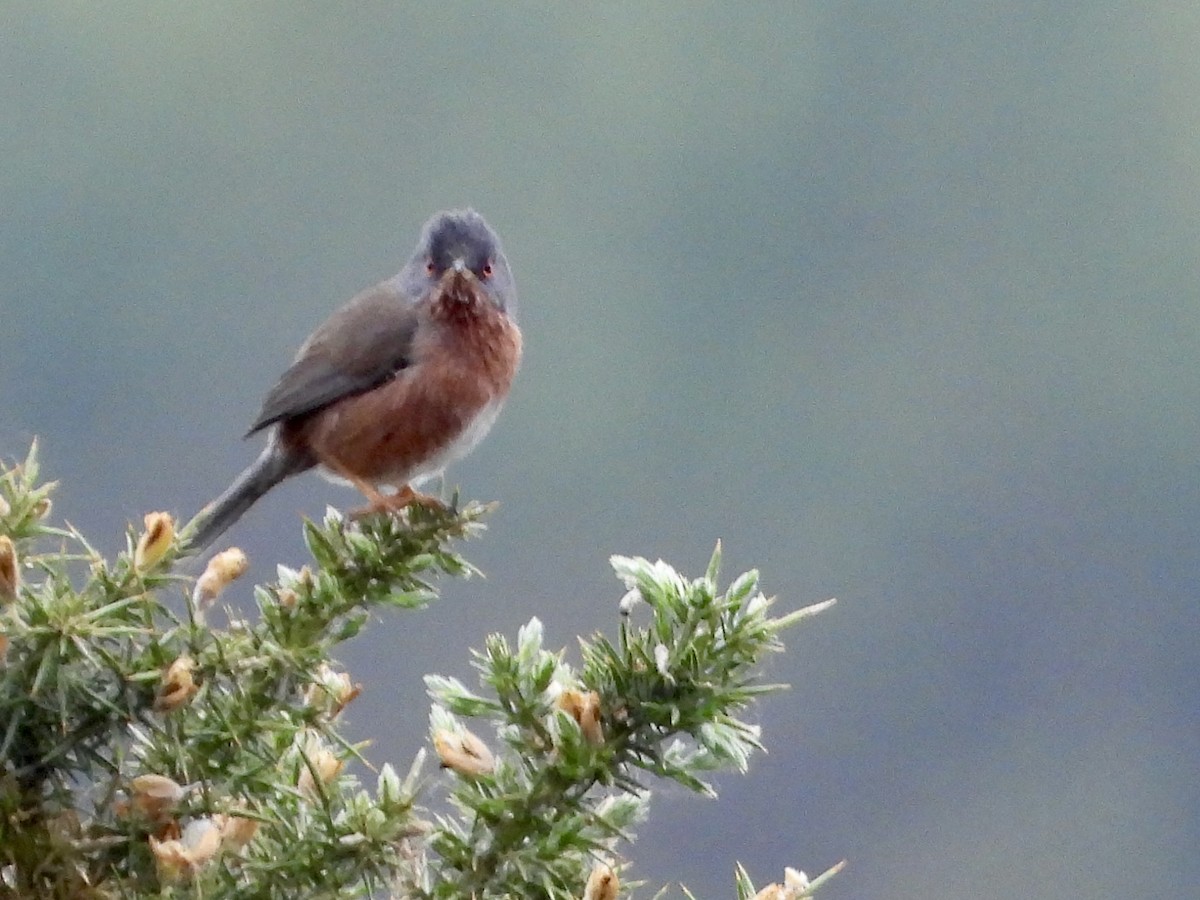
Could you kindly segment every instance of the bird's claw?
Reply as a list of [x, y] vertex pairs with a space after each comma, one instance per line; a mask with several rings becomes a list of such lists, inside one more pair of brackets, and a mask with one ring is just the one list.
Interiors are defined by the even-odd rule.
[[379, 514], [394, 515], [414, 504], [435, 512], [446, 512], [447, 508], [446, 504], [435, 496], [415, 491], [410, 487], [406, 486], [395, 493], [387, 495], [372, 491], [373, 496], [367, 495], [370, 502], [368, 506], [353, 510], [348, 514], [351, 520], [356, 521]]

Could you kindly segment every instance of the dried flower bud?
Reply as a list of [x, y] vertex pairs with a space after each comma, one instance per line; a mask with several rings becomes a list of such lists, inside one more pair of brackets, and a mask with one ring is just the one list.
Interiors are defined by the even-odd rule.
[[9, 643], [9, 639], [4, 633], [0, 632], [0, 666], [4, 665], [7, 660], [7, 654]]
[[298, 596], [295, 590], [288, 588], [281, 588], [277, 594], [277, 601], [280, 607], [287, 610], [293, 609], [296, 605], [298, 601]]
[[301, 767], [298, 779], [298, 788], [305, 794], [312, 795], [316, 794], [316, 778], [323, 784], [330, 784], [340, 773], [344, 765], [344, 760], [340, 759], [328, 749], [322, 747], [311, 750], [307, 753], [307, 761], [301, 763]]
[[15, 547], [11, 539], [6, 535], [0, 535], [0, 603], [12, 602], [16, 598], [20, 585], [20, 567]]
[[308, 707], [324, 709], [331, 717], [335, 717], [362, 692], [362, 684], [351, 684], [350, 676], [346, 673], [334, 671], [328, 664], [322, 662], [317, 672], [317, 678], [307, 689], [304, 696], [304, 702]]
[[150, 848], [155, 861], [160, 880], [168, 883], [181, 881], [193, 875], [194, 871], [189, 859], [181, 842], [177, 839], [160, 841], [152, 835], [148, 838]]
[[808, 878], [804, 872], [791, 867], [786, 867], [785, 872], [784, 887], [795, 895], [801, 893], [809, 888], [810, 882]]
[[586, 741], [594, 746], [602, 744], [604, 739], [603, 731], [600, 719], [600, 697], [595, 691], [585, 693], [572, 689], [567, 689], [560, 694], [557, 701], [558, 706], [578, 723]]
[[174, 809], [187, 793], [187, 789], [168, 777], [154, 774], [137, 776], [129, 783], [133, 809], [152, 820], [163, 819]]
[[486, 744], [467, 729], [455, 730], [443, 729], [436, 732], [433, 737], [434, 746], [443, 767], [451, 769], [461, 776], [472, 778], [491, 773], [495, 767], [495, 759]]
[[43, 497], [35, 503], [33, 510], [34, 516], [39, 520], [47, 518], [52, 510], [53, 505], [50, 497]]
[[175, 526], [173, 518], [167, 512], [153, 512], [145, 515], [144, 520], [145, 530], [139, 537], [134, 556], [134, 565], [137, 570], [142, 571], [151, 568], [161, 560], [173, 543], [175, 535]]
[[165, 670], [162, 682], [159, 687], [154, 704], [156, 711], [169, 712], [179, 708], [189, 701], [198, 689], [192, 674], [196, 664], [189, 656], [182, 656], [177, 659]]
[[214, 856], [220, 847], [221, 841], [221, 832], [214, 821], [209, 818], [200, 818], [190, 822], [184, 829], [181, 840], [197, 862], [202, 863], [206, 862]]
[[754, 900], [795, 900], [802, 895], [810, 886], [810, 881], [804, 872], [787, 866], [783, 884], [774, 883], [766, 886], [756, 894]]
[[149, 843], [161, 879], [166, 882], [177, 882], [194, 877], [202, 867], [215, 857], [221, 846], [221, 832], [212, 819], [202, 818], [190, 822], [179, 839], [158, 840], [153, 835], [149, 837]]
[[236, 851], [241, 849], [252, 840], [261, 824], [258, 820], [233, 815], [217, 814], [212, 818], [220, 831], [221, 841], [223, 846]]
[[587, 880], [582, 900], [615, 900], [618, 895], [620, 885], [619, 878], [615, 870], [608, 864], [601, 862], [594, 866]]
[[214, 601], [232, 581], [244, 574], [248, 567], [248, 560], [245, 554], [240, 548], [232, 547], [214, 555], [208, 563], [206, 568], [196, 583], [193, 593], [193, 601], [199, 606], [206, 606]]

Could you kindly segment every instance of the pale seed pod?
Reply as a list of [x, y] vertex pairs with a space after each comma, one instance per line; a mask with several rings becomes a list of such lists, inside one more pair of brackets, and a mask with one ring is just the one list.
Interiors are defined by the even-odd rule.
[[587, 880], [582, 900], [615, 900], [619, 892], [620, 882], [616, 871], [608, 863], [600, 862], [594, 866]]
[[153, 834], [149, 838], [149, 843], [161, 880], [168, 882], [178, 882], [193, 878], [201, 868], [213, 859], [221, 847], [222, 838], [221, 831], [210, 817], [191, 821], [178, 839], [158, 840]]
[[134, 556], [134, 566], [139, 572], [151, 568], [162, 559], [172, 545], [175, 537], [175, 526], [173, 518], [167, 512], [153, 512], [145, 515], [144, 520], [145, 529], [139, 537]]
[[154, 708], [161, 712], [169, 712], [179, 708], [188, 702], [198, 689], [192, 674], [196, 663], [186, 655], [176, 659], [165, 671], [154, 702]]
[[234, 815], [218, 814], [212, 818], [220, 831], [222, 845], [232, 850], [239, 850], [252, 840], [261, 824], [258, 820]]
[[14, 543], [7, 535], [0, 535], [0, 604], [12, 602], [17, 596], [20, 586], [20, 566]]
[[162, 819], [174, 809], [187, 793], [187, 789], [168, 777], [155, 774], [146, 774], [134, 778], [130, 784], [130, 794], [133, 809], [153, 820]]
[[595, 747], [603, 743], [604, 737], [600, 717], [600, 697], [595, 691], [585, 693], [574, 689], [566, 689], [558, 696], [557, 705], [578, 723], [586, 741]]
[[322, 663], [318, 669], [316, 678], [305, 691], [304, 702], [309, 707], [322, 709], [329, 713], [330, 717], [335, 717], [362, 692], [362, 685], [352, 683], [348, 673], [335, 671], [326, 663]]
[[487, 745], [478, 737], [466, 729], [456, 730], [443, 729], [436, 732], [433, 737], [434, 746], [443, 767], [448, 768], [465, 777], [473, 778], [493, 772], [495, 767], [495, 759]]
[[308, 752], [308, 763], [301, 763], [298, 781], [298, 787], [301, 792], [311, 796], [316, 794], [316, 778], [324, 785], [330, 784], [340, 774], [345, 762], [325, 747]]
[[204, 607], [212, 603], [230, 583], [245, 573], [248, 567], [248, 560], [245, 554], [240, 548], [232, 547], [214, 555], [209, 561], [204, 571], [197, 581], [193, 593], [193, 602], [199, 606]]

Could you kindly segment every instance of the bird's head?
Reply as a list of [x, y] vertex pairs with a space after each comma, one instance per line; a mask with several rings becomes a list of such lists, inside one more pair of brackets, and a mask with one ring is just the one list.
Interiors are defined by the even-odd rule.
[[506, 258], [496, 234], [479, 213], [471, 209], [440, 212], [431, 217], [424, 227], [414, 255], [401, 274], [407, 294], [414, 297], [422, 297], [435, 290], [440, 290], [447, 298], [467, 302], [482, 298], [510, 316], [515, 313], [516, 297], [512, 275]]

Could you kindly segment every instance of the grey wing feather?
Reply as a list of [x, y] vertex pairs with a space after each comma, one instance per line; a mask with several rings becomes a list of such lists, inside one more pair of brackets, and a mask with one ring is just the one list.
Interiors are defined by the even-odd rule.
[[317, 410], [340, 398], [366, 391], [385, 380], [391, 372], [404, 366], [403, 359], [383, 373], [371, 377], [339, 371], [328, 359], [308, 358], [299, 361], [288, 369], [274, 388], [268, 393], [258, 416], [246, 434], [248, 436], [284, 419], [291, 419]]
[[411, 350], [418, 322], [417, 309], [381, 285], [357, 297], [331, 317], [305, 344], [298, 357], [269, 392], [257, 417], [247, 433], [252, 434], [278, 422], [311, 413], [339, 399], [366, 391], [382, 383], [411, 364]]

